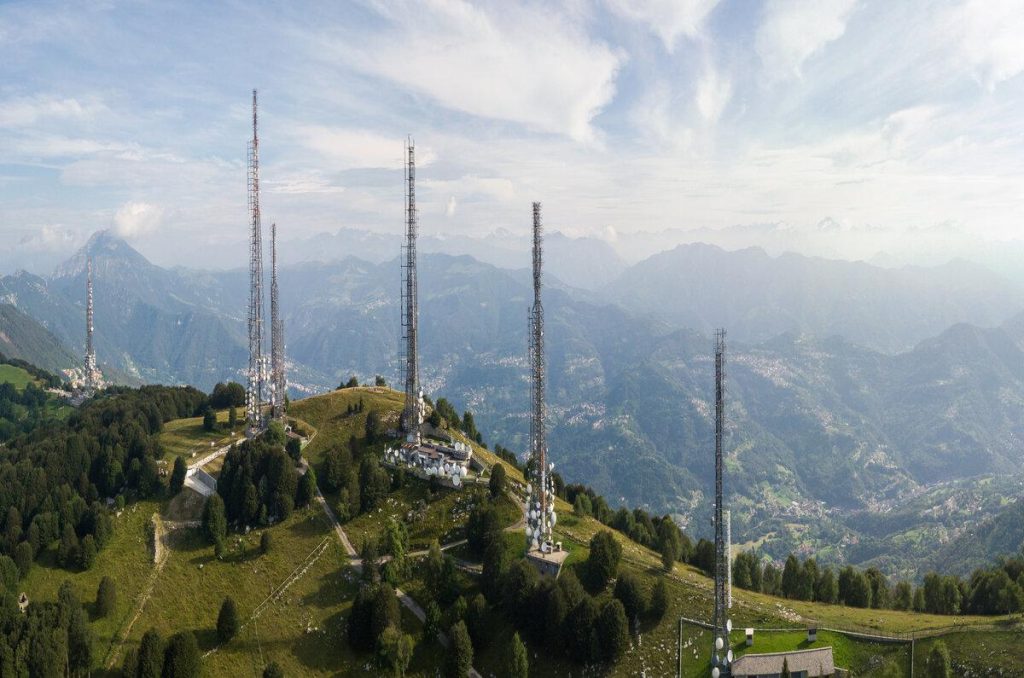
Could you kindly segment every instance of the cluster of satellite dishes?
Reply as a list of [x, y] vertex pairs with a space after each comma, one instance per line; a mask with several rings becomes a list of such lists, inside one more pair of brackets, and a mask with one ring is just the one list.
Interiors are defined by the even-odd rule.
[[[423, 465], [424, 472], [429, 476], [437, 476], [441, 478], [449, 478], [455, 487], [459, 487], [462, 483], [464, 478], [468, 475], [468, 471], [466, 467], [458, 464], [440, 460]], [[392, 464], [409, 464], [409, 461], [399, 449], [387, 448], [384, 454], [385, 461]]]
[[715, 651], [712, 664], [713, 667], [711, 672], [712, 678], [718, 678], [723, 675], [727, 675], [727, 669], [733, 662], [734, 657], [732, 649], [728, 649], [724, 657], [719, 655], [722, 650], [728, 646], [728, 636], [732, 630], [732, 624], [731, 619], [726, 619], [725, 635], [716, 637], [715, 642]]
[[526, 490], [528, 498], [524, 506], [526, 513], [526, 535], [529, 548], [546, 551], [550, 546], [550, 538], [552, 529], [558, 520], [554, 507], [554, 496], [552, 474], [555, 465], [551, 463], [546, 471], [542, 469], [539, 475], [538, 487], [528, 484]]

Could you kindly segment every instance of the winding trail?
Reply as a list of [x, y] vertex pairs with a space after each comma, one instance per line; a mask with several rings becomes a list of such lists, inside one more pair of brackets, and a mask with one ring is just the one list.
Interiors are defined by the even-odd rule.
[[[316, 487], [317, 499], [324, 511], [350, 561], [350, 565], [358, 570], [362, 569], [363, 563], [333, 511], [324, 497], [317, 482]], [[400, 589], [396, 587], [395, 592], [399, 602], [409, 610], [420, 622], [424, 622], [426, 618], [425, 611], [411, 596]], [[457, 564], [463, 569], [479, 573], [479, 565], [456, 559]], [[517, 523], [504, 529], [508, 531], [521, 528], [525, 523], [525, 508], [522, 516]], [[441, 546], [442, 551], [465, 544], [467, 540], [463, 539]], [[438, 631], [438, 639], [444, 647], [448, 647], [449, 639], [443, 631]], [[471, 678], [484, 678], [476, 669], [471, 667], [468, 674]], [[427, 550], [409, 553], [410, 557], [427, 555]], [[309, 468], [308, 462], [303, 456], [302, 465], [304, 470]], [[308, 445], [316, 435], [315, 431], [306, 444]]]
[[158, 514], [154, 512], [152, 519], [154, 530], [154, 567], [149, 576], [136, 608], [134, 615], [122, 628], [113, 641], [107, 656], [106, 667], [111, 670], [120, 658], [123, 645], [135, 624], [141, 615], [154, 590], [156, 582], [169, 556], [170, 550], [166, 543], [167, 535], [164, 525]]

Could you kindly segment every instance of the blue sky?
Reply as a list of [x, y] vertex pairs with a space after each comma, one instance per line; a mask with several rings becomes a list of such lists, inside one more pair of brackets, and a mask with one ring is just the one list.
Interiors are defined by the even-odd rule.
[[247, 234], [245, 166], [251, 88], [260, 88], [264, 216], [292, 239], [341, 228], [402, 230], [402, 139], [413, 134], [421, 160], [418, 191], [423, 233], [475, 235], [528, 228], [531, 200], [542, 200], [550, 228], [622, 241], [632, 232], [764, 224], [802, 234], [828, 223], [838, 251], [873, 237], [880, 242], [950, 227], [975, 238], [1015, 238], [1024, 201], [1024, 3], [993, 0], [898, 2], [867, 0], [772, 1], [722, 0], [469, 3], [437, 0], [425, 2], [308, 3], [12, 2], [0, 4], [0, 237], [20, 261], [68, 252], [96, 229], [113, 228], [158, 262], [234, 265]]

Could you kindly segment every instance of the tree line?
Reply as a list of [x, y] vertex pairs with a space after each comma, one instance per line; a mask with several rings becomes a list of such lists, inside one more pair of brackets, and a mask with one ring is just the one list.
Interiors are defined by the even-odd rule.
[[[905, 579], [894, 584], [877, 568], [871, 567], [863, 570], [849, 565], [836, 572], [829, 566], [820, 566], [814, 558], [802, 560], [790, 553], [781, 571], [770, 562], [764, 562], [753, 552], [742, 552], [735, 557], [732, 566], [733, 584], [737, 587], [792, 599], [867, 608], [906, 610], [948, 615], [965, 614], [992, 615], [1019, 613], [1024, 609], [1024, 556], [1004, 558], [991, 567], [977, 569], [968, 579], [931, 572], [925, 575], [921, 584], [915, 587]], [[695, 564], [709, 574], [713, 571], [714, 555], [712, 546], [710, 558], [700, 557]]]

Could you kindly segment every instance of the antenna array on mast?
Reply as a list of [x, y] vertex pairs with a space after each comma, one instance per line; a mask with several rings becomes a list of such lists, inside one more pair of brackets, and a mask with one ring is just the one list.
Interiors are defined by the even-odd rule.
[[554, 509], [554, 491], [551, 473], [553, 466], [547, 462], [546, 431], [544, 329], [544, 313], [541, 298], [542, 276], [542, 238], [541, 203], [533, 202], [533, 277], [534, 299], [529, 314], [529, 356], [531, 368], [531, 387], [530, 480], [528, 487], [526, 535], [528, 548], [542, 549], [551, 543], [551, 532], [556, 520]]
[[408, 442], [420, 443], [420, 427], [423, 421], [423, 405], [419, 379], [418, 356], [418, 292], [416, 244], [417, 236], [417, 215], [415, 197], [415, 167], [414, 144], [410, 137], [406, 146], [406, 241], [403, 247], [405, 257], [402, 265], [403, 277], [402, 293], [403, 367], [403, 377], [405, 389], [405, 404], [402, 416], [401, 427]]
[[250, 295], [248, 317], [249, 350], [248, 381], [246, 404], [247, 435], [252, 436], [260, 432], [264, 426], [263, 414], [264, 364], [262, 353], [262, 310], [263, 306], [262, 277], [263, 272], [262, 261], [261, 222], [259, 200], [259, 150], [257, 116], [257, 92], [254, 88], [252, 96], [253, 137], [250, 143], [248, 157], [248, 198], [250, 213]]
[[271, 291], [271, 393], [270, 391], [272, 417], [276, 420], [283, 419], [285, 412], [285, 404], [287, 384], [286, 380], [284, 358], [283, 319], [280, 314], [277, 269], [276, 244], [276, 223], [272, 223], [271, 230], [272, 264]]
[[96, 391], [100, 384], [100, 378], [93, 341], [94, 327], [94, 309], [92, 267], [92, 258], [87, 258], [87, 299], [86, 320], [87, 328], [85, 362], [84, 366], [85, 370], [84, 381], [86, 393], [91, 394]]
[[725, 329], [718, 329], [715, 334], [715, 499], [713, 519], [715, 535], [715, 575], [714, 592], [712, 674], [713, 678], [729, 675], [732, 657], [729, 640], [732, 621], [728, 619], [729, 595], [728, 589], [729, 575], [729, 555], [726, 542], [726, 518], [723, 506], [723, 469], [724, 407]]

